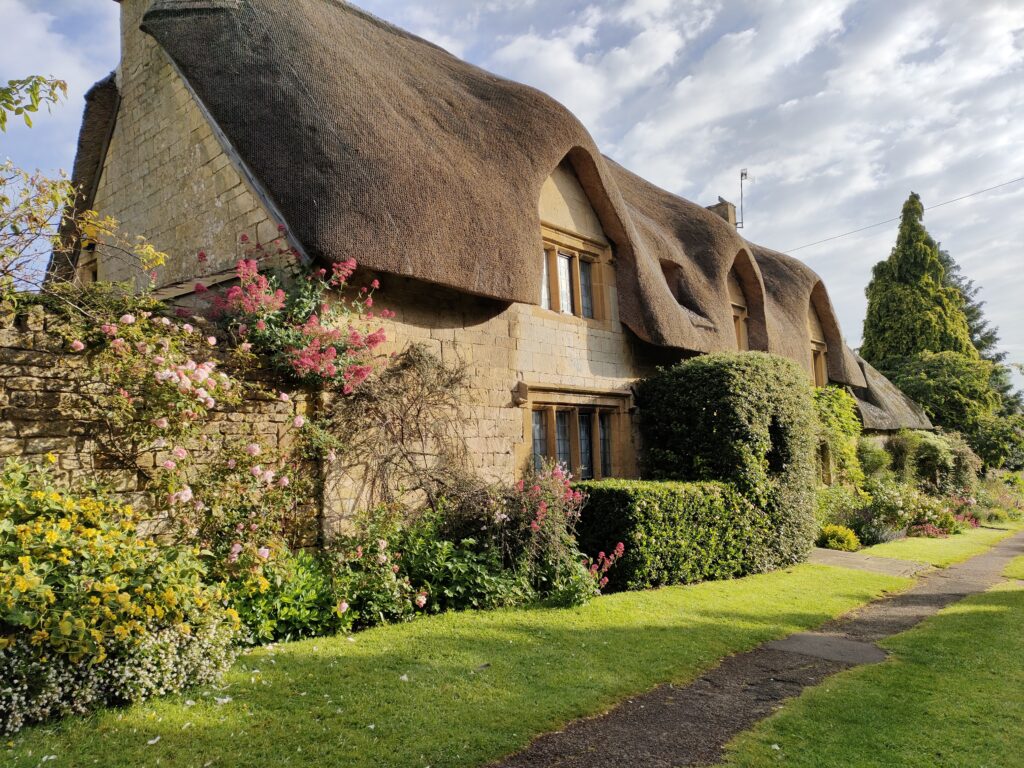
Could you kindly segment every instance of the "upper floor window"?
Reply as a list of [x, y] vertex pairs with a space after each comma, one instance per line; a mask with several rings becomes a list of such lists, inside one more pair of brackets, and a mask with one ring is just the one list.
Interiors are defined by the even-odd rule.
[[815, 386], [823, 387], [828, 385], [828, 372], [827, 357], [828, 349], [824, 331], [817, 312], [812, 303], [808, 308], [807, 322], [810, 340], [810, 346], [812, 378]]
[[542, 279], [540, 304], [543, 308], [588, 319], [599, 319], [602, 305], [597, 293], [598, 281], [596, 277], [601, 267], [599, 255], [578, 246], [571, 248], [561, 243], [545, 242], [542, 258]]
[[750, 349], [749, 338], [749, 315], [746, 298], [734, 269], [727, 276], [728, 290], [732, 309], [734, 330], [738, 351], [746, 351]]

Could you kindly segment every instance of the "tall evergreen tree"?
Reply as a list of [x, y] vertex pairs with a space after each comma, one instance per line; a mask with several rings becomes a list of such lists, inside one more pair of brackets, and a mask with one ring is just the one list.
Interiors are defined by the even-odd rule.
[[937, 244], [930, 236], [922, 223], [924, 210], [919, 195], [912, 193], [903, 206], [897, 241], [888, 259], [875, 265], [867, 291], [868, 304], [861, 355], [886, 375], [896, 376], [907, 361], [925, 352], [955, 352], [975, 360], [980, 357], [972, 342], [963, 297], [958, 289], [948, 284]]
[[986, 318], [984, 310], [985, 302], [979, 299], [980, 287], [964, 275], [960, 266], [948, 251], [940, 248], [939, 257], [945, 271], [945, 281], [947, 285], [958, 289], [964, 301], [964, 309], [972, 342], [982, 358], [994, 363], [991, 376], [991, 386], [1002, 398], [1002, 411], [1007, 414], [1018, 414], [1024, 412], [1024, 394], [1014, 388], [1011, 368], [1005, 362], [1007, 355], [998, 348], [999, 338], [999, 330]]

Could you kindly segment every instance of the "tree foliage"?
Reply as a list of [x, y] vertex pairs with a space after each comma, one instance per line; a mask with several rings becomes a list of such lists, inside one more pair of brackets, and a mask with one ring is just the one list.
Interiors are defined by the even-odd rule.
[[896, 374], [904, 362], [926, 352], [955, 352], [970, 358], [979, 358], [972, 343], [962, 295], [958, 289], [948, 284], [938, 247], [923, 225], [923, 207], [919, 195], [912, 193], [904, 205], [896, 244], [887, 260], [876, 264], [867, 291], [868, 305], [861, 356], [889, 377]]
[[983, 420], [996, 414], [1000, 401], [990, 382], [993, 363], [978, 357], [951, 351], [924, 352], [905, 362], [898, 370], [893, 380], [906, 394], [920, 404], [934, 421], [946, 428], [972, 434]]
[[0, 131], [5, 131], [9, 113], [23, 118], [27, 126], [32, 127], [31, 114], [37, 112], [40, 106], [44, 104], [48, 107], [67, 96], [67, 82], [34, 74], [26, 78], [8, 80], [7, 86], [0, 87]]
[[1011, 368], [1005, 363], [1007, 354], [999, 349], [999, 331], [985, 315], [985, 302], [979, 298], [980, 287], [964, 275], [960, 266], [948, 251], [939, 249], [939, 258], [944, 267], [946, 284], [957, 289], [964, 299], [964, 309], [972, 342], [982, 358], [994, 362], [991, 380], [992, 387], [1002, 398], [1001, 410], [1005, 415], [1024, 413], [1024, 394], [1014, 388]]

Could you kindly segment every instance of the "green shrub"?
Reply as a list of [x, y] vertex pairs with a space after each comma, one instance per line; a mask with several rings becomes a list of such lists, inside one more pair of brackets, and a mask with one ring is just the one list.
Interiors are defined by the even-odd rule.
[[820, 526], [831, 524], [843, 526], [849, 526], [856, 518], [858, 514], [870, 501], [870, 497], [865, 493], [849, 486], [834, 485], [818, 487], [816, 498], [816, 518]]
[[250, 634], [250, 640], [257, 643], [320, 636], [336, 633], [347, 626], [344, 617], [337, 612], [336, 590], [330, 568], [316, 555], [304, 551], [294, 555], [286, 551], [273, 554], [256, 578], [235, 578], [225, 582], [230, 600]]
[[133, 511], [94, 496], [73, 494], [53, 484], [44, 469], [28, 467], [9, 460], [0, 474], [0, 682], [0, 732], [13, 733], [26, 724], [114, 703], [125, 703], [216, 681], [234, 660], [233, 641], [238, 628], [237, 616], [221, 607], [222, 594], [204, 582], [204, 568], [192, 549], [158, 545], [137, 535]]
[[604, 480], [576, 484], [589, 497], [580, 518], [579, 535], [581, 549], [593, 555], [611, 551], [619, 541], [625, 544], [625, 553], [609, 574], [612, 589], [643, 589], [662, 585], [730, 578], [767, 570], [776, 564], [775, 544], [776, 534], [769, 516], [751, 504], [729, 484], [712, 482], [692, 483], [615, 480]]
[[828, 473], [833, 484], [860, 486], [864, 479], [864, 474], [858, 455], [858, 444], [862, 429], [857, 410], [856, 400], [845, 389], [833, 386], [814, 389], [814, 397], [820, 446], [826, 450], [819, 452], [819, 462], [823, 456], [831, 461]]
[[863, 436], [857, 442], [857, 455], [864, 474], [868, 477], [876, 477], [885, 473], [891, 469], [892, 463], [892, 458], [884, 445], [874, 438]]
[[900, 481], [915, 484], [930, 494], [974, 494], [981, 468], [981, 461], [960, 434], [955, 432], [938, 433], [904, 430], [886, 440], [886, 447], [892, 458], [892, 468]]
[[803, 370], [787, 359], [761, 353], [707, 355], [693, 358], [641, 382], [638, 393], [646, 472], [651, 479], [689, 481], [721, 481], [733, 483], [754, 505], [764, 510], [770, 519], [773, 540], [765, 567], [777, 567], [804, 559], [811, 548], [817, 532], [814, 516], [816, 429], [812, 389]]
[[868, 545], [890, 540], [903, 535], [918, 511], [918, 500], [919, 494], [913, 486], [884, 477], [871, 480], [865, 485], [871, 502], [860, 511], [850, 526], [856, 533], [863, 544]]
[[840, 525], [826, 525], [821, 528], [817, 541], [817, 546], [828, 549], [852, 552], [858, 550], [861, 545], [856, 533], [848, 527]]

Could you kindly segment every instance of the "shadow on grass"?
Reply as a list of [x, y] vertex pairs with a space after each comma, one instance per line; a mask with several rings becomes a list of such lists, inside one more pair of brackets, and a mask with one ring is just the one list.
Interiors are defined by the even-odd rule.
[[204, 766], [332, 765], [355, 766], [477, 765], [523, 747], [532, 737], [578, 717], [598, 713], [624, 698], [668, 681], [686, 682], [731, 653], [750, 649], [764, 641], [817, 625], [907, 581], [878, 575], [809, 566], [787, 572], [736, 581], [607, 596], [579, 610], [542, 609], [450, 614], [395, 627], [378, 628], [353, 637], [310, 640], [257, 650], [241, 658], [221, 690], [192, 695], [193, 707], [180, 696], [29, 731], [13, 751], [16, 765], [35, 765], [41, 752], [66, 756], [62, 764], [120, 766]]

